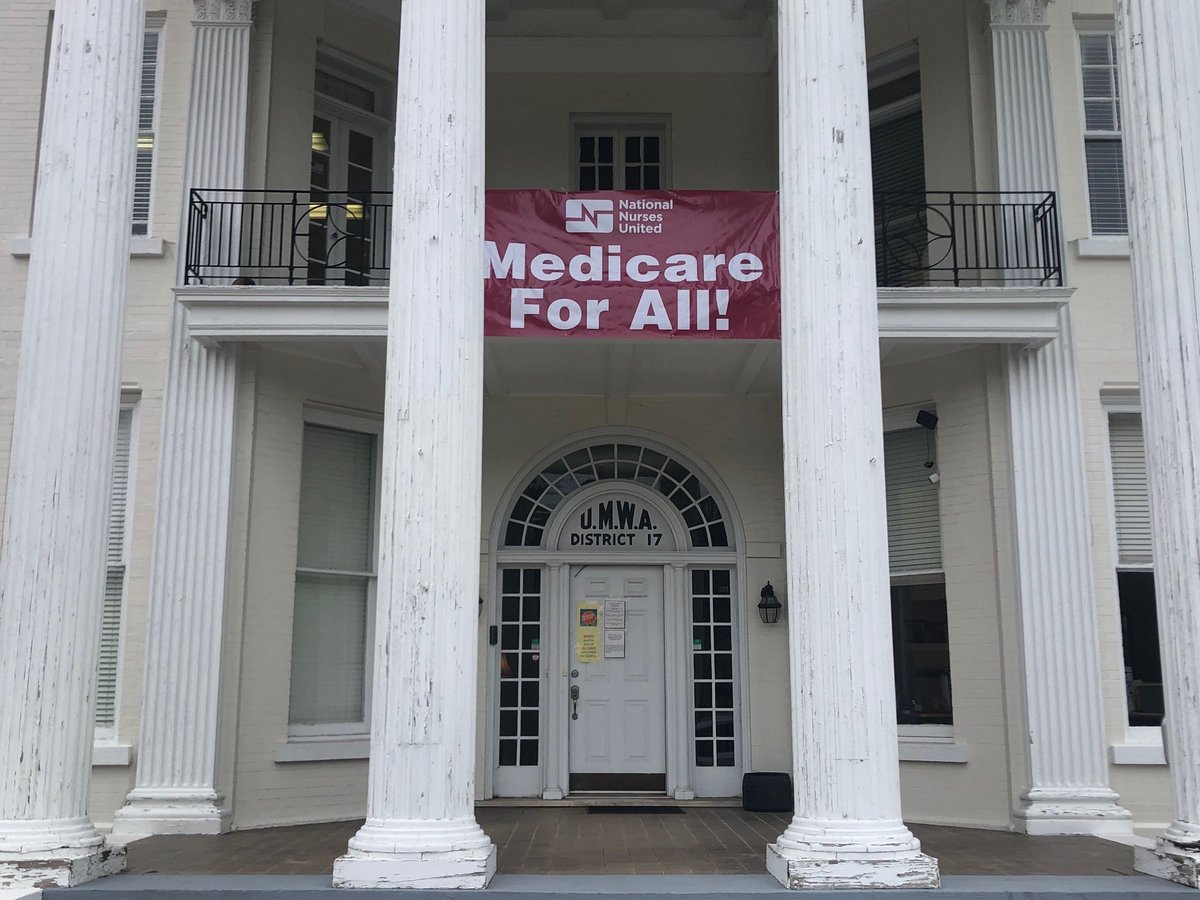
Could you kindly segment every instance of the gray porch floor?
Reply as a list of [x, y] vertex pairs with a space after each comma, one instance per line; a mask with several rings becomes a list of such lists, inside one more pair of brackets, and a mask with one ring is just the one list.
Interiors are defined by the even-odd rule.
[[[790, 818], [783, 814], [753, 813], [734, 808], [684, 806], [682, 813], [595, 814], [582, 807], [521, 808], [479, 807], [478, 820], [497, 846], [499, 875], [763, 875], [765, 846], [779, 835]], [[360, 821], [246, 830], [218, 836], [157, 836], [134, 842], [127, 848], [130, 875], [328, 875]], [[942, 876], [1133, 876], [1132, 848], [1091, 837], [1034, 837], [998, 831], [913, 825], [927, 853], [940, 859]]]

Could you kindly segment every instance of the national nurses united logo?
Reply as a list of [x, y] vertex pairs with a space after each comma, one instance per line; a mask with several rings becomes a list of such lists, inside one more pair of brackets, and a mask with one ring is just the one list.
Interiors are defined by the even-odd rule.
[[567, 233], [600, 234], [608, 234], [614, 232], [615, 220], [614, 205], [612, 200], [604, 199], [567, 199], [565, 206], [565, 229]]

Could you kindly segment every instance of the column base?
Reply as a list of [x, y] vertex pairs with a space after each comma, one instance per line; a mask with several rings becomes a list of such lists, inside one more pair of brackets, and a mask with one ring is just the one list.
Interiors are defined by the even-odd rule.
[[823, 890], [846, 889], [868, 890], [885, 889], [936, 889], [941, 885], [937, 860], [915, 850], [899, 854], [885, 853], [802, 853], [770, 843], [766, 851], [766, 868], [783, 886], [791, 890]]
[[48, 851], [0, 852], [0, 889], [23, 889], [70, 888], [105, 876], [121, 873], [126, 867], [126, 852], [124, 847], [105, 844], [94, 847], [57, 849]]
[[1176, 821], [1158, 838], [1153, 848], [1135, 847], [1135, 869], [1140, 872], [1168, 880], [1191, 888], [1200, 889], [1200, 828], [1188, 823]]
[[1013, 813], [1014, 825], [1018, 831], [1034, 836], [1132, 834], [1132, 815], [1118, 804], [1118, 795], [1110, 790], [1100, 789], [1089, 791], [1054, 791], [1041, 789], [1028, 792], [1022, 797], [1025, 805]]
[[370, 854], [353, 851], [335, 860], [332, 879], [334, 887], [345, 888], [437, 889], [442, 890], [485, 889], [496, 872], [496, 849], [491, 843], [484, 847], [461, 850], [446, 850], [422, 853]]
[[112, 834], [124, 838], [165, 834], [186, 834], [213, 835], [228, 832], [231, 828], [231, 811], [221, 805], [222, 795], [210, 791], [190, 792], [176, 790], [136, 789], [129, 794], [125, 805], [114, 814]]
[[472, 817], [458, 819], [369, 819], [350, 841], [347, 854], [334, 861], [333, 882], [335, 887], [358, 888], [458, 889], [484, 889], [496, 872], [496, 848]]

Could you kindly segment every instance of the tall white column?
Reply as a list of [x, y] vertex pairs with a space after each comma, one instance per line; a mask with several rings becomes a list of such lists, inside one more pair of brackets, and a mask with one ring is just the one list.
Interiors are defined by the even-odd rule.
[[782, 324], [785, 506], [795, 818], [767, 852], [767, 869], [788, 888], [937, 887], [939, 870], [901, 820], [890, 617], [868, 108], [862, 4], [835, 0], [800, 0], [779, 5], [779, 116], [781, 172]]
[[[115, 834], [216, 833], [228, 830], [231, 818], [218, 782], [219, 701], [227, 575], [238, 362], [236, 348], [204, 346], [187, 337], [184, 311], [175, 307], [164, 407], [143, 699], [135, 785], [113, 822]], [[194, 51], [185, 161], [184, 198], [192, 187], [238, 190], [244, 185], [252, 0], [194, 0]]]
[[335, 885], [361, 887], [483, 888], [495, 871], [495, 849], [474, 818], [474, 779], [483, 373], [482, 253], [484, 200], [484, 0], [406, 0], [401, 9], [393, 235], [381, 501], [380, 549], [367, 821], [334, 867]]
[[145, 19], [141, 0], [58, 0], [55, 11], [46, 86], [30, 263], [26, 290], [0, 570], [0, 888], [67, 886], [124, 868], [124, 852], [107, 847], [87, 816], [112, 464], [115, 452], [137, 116], [135, 88]]
[[[1068, 834], [1130, 831], [1131, 818], [1109, 786], [1100, 674], [1098, 634], [1082, 422], [1070, 308], [1060, 311], [1060, 336], [1041, 349], [1007, 348], [1005, 362], [1008, 391], [1017, 577], [1021, 622], [1028, 737], [1028, 783], [1013, 817], [1017, 827], [1031, 834]], [[1049, 0], [988, 0], [991, 9], [999, 181], [1001, 191], [1045, 193], [1059, 188], [1047, 37]]]
[[1124, 102], [1124, 128], [1135, 311], [1154, 550], [1156, 595], [1166, 710], [1165, 727], [1175, 805], [1174, 821], [1158, 840], [1154, 851], [1137, 851], [1137, 869], [1200, 888], [1200, 393], [1200, 160], [1197, 156], [1200, 136], [1200, 5], [1169, 0], [1118, 0], [1117, 29]]

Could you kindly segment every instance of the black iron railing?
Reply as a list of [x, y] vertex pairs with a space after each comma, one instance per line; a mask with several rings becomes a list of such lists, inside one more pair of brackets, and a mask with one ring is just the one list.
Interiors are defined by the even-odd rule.
[[191, 190], [189, 206], [185, 274], [186, 284], [242, 284], [327, 286], [334, 285], [368, 286], [388, 284], [392, 197], [390, 193], [355, 194], [324, 191], [247, 191]]
[[[187, 225], [185, 283], [224, 285], [231, 283], [298, 286], [379, 286], [388, 284], [392, 196], [384, 191], [363, 195], [329, 192], [192, 190]], [[1062, 286], [1061, 242], [1055, 193], [937, 192], [921, 194], [878, 194], [875, 199], [877, 283], [883, 287], [1020, 285], [1031, 286]]]
[[935, 192], [920, 194], [879, 193], [875, 198], [877, 280], [880, 287], [953, 286], [1059, 286], [1063, 285], [1061, 246], [1056, 195], [1052, 192], [1027, 193], [965, 192]]

